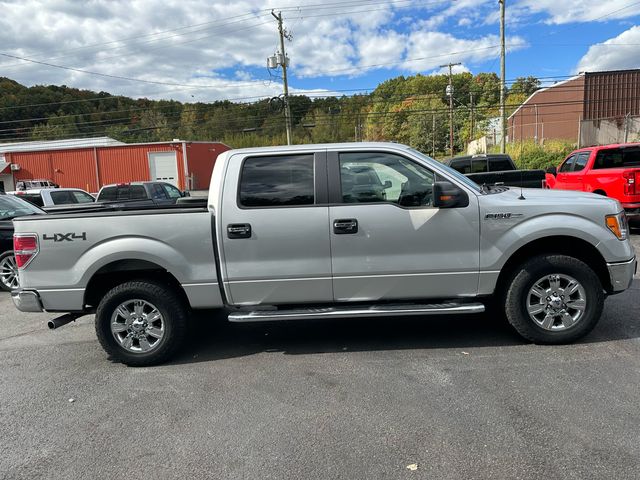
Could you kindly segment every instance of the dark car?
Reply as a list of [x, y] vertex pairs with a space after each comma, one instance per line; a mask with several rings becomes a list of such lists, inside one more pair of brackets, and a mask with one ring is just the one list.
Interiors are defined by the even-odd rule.
[[179, 199], [190, 195], [186, 192], [183, 192], [173, 185], [165, 182], [150, 181], [148, 182], [137, 182], [114, 184], [102, 187], [97, 196], [96, 202], [102, 203], [109, 202], [134, 202], [142, 204], [169, 205], [175, 204]]
[[44, 211], [32, 204], [12, 195], [0, 194], [0, 283], [0, 290], [9, 291], [19, 287], [19, 282], [16, 264], [13, 249], [13, 238], [14, 228], [12, 219], [18, 217], [45, 214]]
[[443, 162], [445, 164], [465, 175], [478, 184], [502, 184], [508, 186], [531, 188], [542, 188], [545, 180], [545, 172], [542, 170], [518, 170], [515, 164], [509, 155], [503, 154], [478, 154], [478, 155], [454, 157]]

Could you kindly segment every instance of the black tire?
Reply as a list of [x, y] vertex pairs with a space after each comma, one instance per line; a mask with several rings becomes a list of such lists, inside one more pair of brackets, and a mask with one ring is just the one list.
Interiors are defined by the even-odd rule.
[[[573, 257], [562, 255], [541, 255], [532, 258], [515, 271], [511, 277], [505, 297], [505, 313], [509, 322], [522, 337], [535, 343], [544, 344], [557, 344], [570, 343], [588, 334], [595, 326], [599, 320], [603, 310], [605, 298], [602, 285], [597, 275], [587, 264]], [[579, 282], [583, 288], [586, 295], [586, 306], [581, 318], [573, 325], [563, 330], [555, 331], [545, 329], [531, 318], [527, 309], [528, 294], [536, 282], [546, 275], [553, 274], [568, 275]]]
[[[1, 276], [0, 281], [0, 289], [3, 291], [10, 292], [15, 288], [19, 288], [19, 281], [13, 289], [9, 284], [5, 283], [8, 279], [5, 275], [4, 271], [0, 272]], [[15, 266], [14, 252], [12, 250], [4, 252], [0, 256], [0, 264], [5, 265], [7, 262], [7, 260], [13, 258], [13, 265]], [[16, 273], [17, 276], [17, 270]]]
[[[165, 362], [175, 355], [183, 344], [186, 336], [188, 323], [188, 308], [179, 296], [169, 286], [145, 280], [127, 282], [113, 288], [103, 297], [97, 308], [95, 322], [96, 333], [100, 343], [111, 359], [133, 367], [150, 366]], [[132, 352], [126, 349], [115, 337], [111, 329], [111, 319], [119, 305], [138, 298], [155, 306], [162, 316], [163, 334], [157, 345], [147, 352]]]

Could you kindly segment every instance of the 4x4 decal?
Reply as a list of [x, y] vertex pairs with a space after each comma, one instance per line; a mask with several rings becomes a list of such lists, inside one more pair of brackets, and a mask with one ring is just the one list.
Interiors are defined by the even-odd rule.
[[79, 233], [71, 233], [56, 233], [52, 235], [44, 234], [43, 236], [43, 240], [51, 240], [55, 242], [69, 241], [80, 240], [86, 241], [87, 239], [86, 232]]

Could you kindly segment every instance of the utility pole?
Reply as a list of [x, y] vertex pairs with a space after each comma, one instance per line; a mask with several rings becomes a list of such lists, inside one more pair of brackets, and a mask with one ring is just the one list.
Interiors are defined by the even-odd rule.
[[469, 140], [470, 142], [474, 140], [474, 102], [473, 93], [470, 93], [470, 138]]
[[435, 113], [433, 113], [432, 116], [432, 157], [435, 158], [435, 136], [436, 120]]
[[454, 137], [453, 122], [453, 97], [452, 72], [452, 67], [455, 66], [461, 65], [461, 63], [451, 63], [439, 66], [442, 68], [448, 67], [449, 71], [449, 81], [448, 86], [446, 92], [449, 97], [449, 105], [450, 127], [450, 152], [452, 158], [454, 155], [454, 148], [453, 141]]
[[500, 152], [504, 154], [506, 151], [506, 121], [505, 98], [505, 43], [505, 0], [499, 0], [500, 8], [500, 86], [500, 101], [501, 137]]
[[280, 48], [281, 58], [278, 62], [282, 68], [284, 92], [284, 109], [287, 140], [287, 144], [291, 146], [292, 140], [292, 133], [291, 116], [289, 104], [288, 84], [287, 75], [288, 58], [287, 58], [285, 50], [284, 40], [287, 35], [284, 30], [282, 16], [280, 11], [277, 16], [272, 10], [271, 14], [278, 22], [278, 27], [280, 39]]

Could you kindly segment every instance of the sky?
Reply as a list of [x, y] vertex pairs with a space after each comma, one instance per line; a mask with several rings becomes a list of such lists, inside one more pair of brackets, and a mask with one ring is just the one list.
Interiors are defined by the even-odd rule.
[[[499, 72], [499, 0], [324, 0], [266, 0], [242, 0], [230, 2], [215, 0], [24, 0], [14, 1], [0, 0], [0, 74], [26, 85], [55, 84], [136, 97], [207, 102], [217, 100], [249, 101], [282, 93], [281, 71], [266, 69], [266, 59], [279, 48], [277, 23], [270, 10], [281, 11], [289, 38], [284, 44], [290, 60], [289, 83], [291, 92], [318, 96], [369, 92], [386, 79], [404, 75], [444, 73], [443, 63], [462, 63], [453, 71]], [[640, 68], [640, 0], [506, 0], [507, 83], [521, 76], [534, 75], [551, 83], [579, 72]]]

